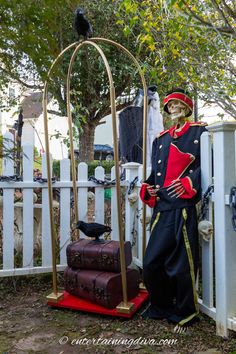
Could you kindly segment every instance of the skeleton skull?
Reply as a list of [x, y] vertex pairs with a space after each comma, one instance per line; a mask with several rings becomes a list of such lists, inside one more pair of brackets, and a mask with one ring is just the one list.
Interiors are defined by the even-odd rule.
[[128, 195], [128, 199], [130, 204], [131, 205], [135, 204], [138, 199], [138, 194], [136, 192], [132, 192], [132, 193]]
[[168, 101], [167, 107], [171, 118], [172, 119], [177, 119], [182, 117], [186, 117], [190, 110], [189, 109], [186, 105], [179, 100], [175, 99]]
[[213, 231], [213, 226], [211, 222], [206, 220], [202, 220], [198, 225], [198, 230], [199, 234], [203, 239], [203, 240], [208, 242], [209, 241], [213, 235], [214, 229]]

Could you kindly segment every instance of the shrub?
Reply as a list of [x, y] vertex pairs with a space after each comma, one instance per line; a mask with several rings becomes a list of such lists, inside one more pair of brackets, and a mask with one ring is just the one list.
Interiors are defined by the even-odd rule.
[[[105, 173], [106, 175], [110, 175], [111, 168], [114, 166], [114, 161], [105, 161], [95, 160], [87, 163], [88, 167], [88, 177], [93, 176], [94, 176], [96, 167], [101, 166], [105, 169]], [[60, 160], [53, 160], [53, 173], [52, 175], [57, 177], [60, 178]], [[77, 161], [76, 164], [77, 166]]]

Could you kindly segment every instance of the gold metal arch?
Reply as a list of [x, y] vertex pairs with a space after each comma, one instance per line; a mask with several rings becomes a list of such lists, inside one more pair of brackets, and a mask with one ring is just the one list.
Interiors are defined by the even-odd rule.
[[[125, 266], [124, 243], [124, 239], [122, 229], [122, 219], [120, 203], [120, 187], [119, 164], [116, 117], [115, 90], [111, 70], [105, 55], [101, 48], [94, 42], [101, 41], [112, 44], [126, 52], [135, 64], [137, 67], [142, 81], [144, 93], [143, 135], [143, 179], [146, 179], [146, 147], [147, 125], [147, 88], [144, 76], [141, 68], [138, 62], [132, 54], [123, 46], [111, 40], [103, 38], [92, 38], [88, 41], [84, 41], [78, 44], [78, 42], [72, 44], [63, 50], [51, 65], [44, 88], [43, 103], [44, 115], [45, 137], [46, 156], [47, 168], [49, 203], [51, 234], [52, 251], [53, 273], [53, 293], [47, 297], [49, 300], [57, 302], [62, 296], [58, 291], [57, 287], [56, 268], [55, 241], [55, 232], [53, 218], [53, 199], [50, 165], [50, 157], [47, 112], [47, 98], [48, 84], [53, 68], [66, 51], [76, 46], [71, 58], [68, 70], [67, 79], [67, 110], [70, 141], [70, 149], [72, 172], [75, 214], [76, 222], [78, 221], [78, 199], [76, 183], [76, 172], [74, 156], [72, 121], [70, 106], [70, 78], [74, 61], [77, 53], [83, 45], [91, 45], [96, 48], [102, 58], [108, 75], [110, 88], [110, 96], [112, 120], [114, 151], [115, 165], [116, 185], [117, 199], [118, 225], [120, 246], [121, 268], [122, 281], [123, 301], [117, 308], [118, 311], [123, 312], [130, 312], [134, 304], [128, 303], [127, 294], [127, 287]], [[144, 256], [146, 244], [146, 233], [145, 222], [143, 222], [143, 243], [142, 252]], [[146, 208], [144, 203], [143, 206], [143, 220], [146, 220]]]

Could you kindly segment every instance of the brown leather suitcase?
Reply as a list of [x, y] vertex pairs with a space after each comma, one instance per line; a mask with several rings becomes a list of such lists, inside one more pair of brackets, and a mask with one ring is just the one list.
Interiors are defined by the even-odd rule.
[[[117, 272], [121, 272], [120, 265], [120, 243], [117, 241], [93, 241], [86, 239], [80, 239], [68, 245], [66, 250], [67, 258], [67, 263], [69, 267], [81, 269], [90, 269]], [[124, 243], [125, 259], [125, 263], [126, 267], [130, 265], [132, 261], [131, 243], [129, 241]]]
[[[85, 299], [103, 306], [109, 309], [115, 308], [123, 299], [122, 290], [122, 286], [121, 273], [104, 272], [102, 271], [73, 269], [69, 267], [67, 267], [64, 273], [65, 285], [65, 290], [69, 293], [75, 296]], [[138, 295], [139, 289], [139, 272], [134, 269], [127, 269], [126, 273], [127, 281], [127, 290], [128, 300], [133, 298]]]

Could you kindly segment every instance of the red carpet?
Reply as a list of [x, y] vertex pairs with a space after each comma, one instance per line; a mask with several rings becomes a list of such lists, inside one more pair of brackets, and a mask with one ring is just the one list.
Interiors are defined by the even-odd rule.
[[133, 316], [148, 298], [148, 292], [145, 290], [140, 290], [139, 294], [134, 298], [128, 301], [134, 303], [133, 310], [129, 313], [121, 313], [114, 309], [108, 309], [102, 306], [95, 304], [83, 299], [74, 296], [64, 291], [64, 298], [56, 303], [48, 301], [48, 305], [52, 307], [60, 308], [64, 308], [81, 311], [86, 312], [90, 312], [98, 314], [114, 316], [128, 318], [132, 318]]

